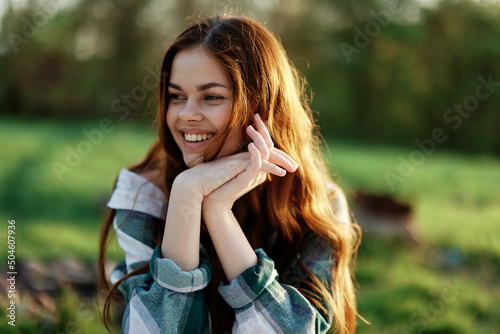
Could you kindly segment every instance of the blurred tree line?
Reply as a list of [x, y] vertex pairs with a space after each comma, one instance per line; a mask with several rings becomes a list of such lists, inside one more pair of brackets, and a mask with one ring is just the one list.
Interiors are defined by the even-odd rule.
[[355, 0], [258, 0], [235, 2], [228, 6], [221, 1], [155, 0], [17, 0], [4, 2], [0, 40], [0, 113], [33, 118], [49, 117], [56, 118], [110, 117], [126, 121], [138, 121], [138, 116], [155, 112], [157, 78], [163, 54], [170, 43], [186, 25], [188, 17], [209, 14], [226, 9], [235, 9], [267, 25], [280, 36], [290, 57], [307, 78], [312, 90], [312, 108], [318, 112], [318, 122], [325, 136], [364, 141], [395, 143], [415, 147], [415, 141], [433, 140], [436, 129], [442, 129], [441, 141], [437, 145], [463, 151], [500, 154], [500, 3], [493, 0]]

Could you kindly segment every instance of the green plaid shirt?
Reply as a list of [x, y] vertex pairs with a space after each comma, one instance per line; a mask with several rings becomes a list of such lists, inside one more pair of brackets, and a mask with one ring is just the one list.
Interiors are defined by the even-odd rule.
[[[166, 207], [163, 193], [144, 178], [127, 170], [122, 169], [116, 187], [107, 206], [116, 210], [114, 225], [120, 246], [125, 251], [125, 259], [111, 274], [110, 280], [113, 284], [124, 275], [150, 261], [150, 271], [145, 274], [133, 276], [122, 283], [120, 289], [126, 297], [127, 304], [122, 323], [122, 333], [210, 333], [210, 326], [208, 306], [203, 293], [211, 278], [211, 266], [204, 248], [200, 244], [200, 265], [197, 269], [187, 272], [181, 270], [172, 260], [161, 257], [160, 245], [155, 245], [152, 239], [152, 227], [164, 220]], [[272, 259], [268, 257], [263, 249], [257, 249], [258, 264], [247, 269], [239, 276], [227, 285], [220, 282], [218, 290], [224, 300], [234, 309], [236, 318], [232, 333], [325, 333], [331, 328], [331, 314], [327, 315], [321, 313], [298, 291], [294, 276], [302, 277], [298, 266], [291, 264], [289, 269], [282, 273], [280, 280]], [[300, 259], [318, 278], [331, 282], [330, 271], [333, 264], [332, 252], [323, 240], [312, 234], [308, 234], [301, 248]], [[345, 204], [345, 200], [342, 196], [340, 200]]]

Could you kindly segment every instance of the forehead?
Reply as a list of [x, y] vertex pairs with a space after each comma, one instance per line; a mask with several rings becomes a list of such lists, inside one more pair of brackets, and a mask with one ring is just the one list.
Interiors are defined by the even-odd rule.
[[178, 52], [174, 58], [172, 64], [170, 79], [170, 82], [180, 85], [194, 85], [194, 86], [211, 82], [217, 82], [229, 87], [231, 82], [225, 68], [221, 65], [217, 59], [208, 53], [201, 47], [194, 47]]

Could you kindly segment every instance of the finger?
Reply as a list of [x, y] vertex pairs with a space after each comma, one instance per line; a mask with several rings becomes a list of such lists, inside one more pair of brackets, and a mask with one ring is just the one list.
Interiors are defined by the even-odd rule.
[[278, 176], [282, 177], [286, 175], [286, 170], [282, 168], [275, 164], [271, 163], [267, 161], [262, 160], [262, 166], [261, 170], [268, 173]]
[[[298, 168], [298, 163], [293, 160], [289, 155], [282, 151], [278, 149], [274, 148], [274, 143], [268, 131], [267, 124], [267, 120], [265, 124], [261, 119], [260, 114], [256, 113], [254, 116], [255, 120], [255, 125], [259, 133], [262, 137], [266, 143], [272, 154], [273, 150], [277, 150], [279, 153], [281, 155], [286, 159], [290, 161], [289, 168], [286, 169], [292, 172]], [[291, 166], [296, 166], [294, 167]]]
[[254, 116], [254, 123], [258, 132], [260, 133], [264, 140], [268, 148], [268, 149], [272, 149], [274, 147], [274, 143], [270, 135], [267, 127], [262, 120], [259, 114], [257, 112]]
[[270, 152], [267, 144], [261, 134], [257, 131], [251, 126], [251, 125], [247, 127], [247, 133], [253, 141], [256, 147], [260, 152], [262, 156], [262, 159], [266, 160], [269, 158]]
[[293, 158], [282, 150], [278, 149], [279, 148], [274, 148], [273, 151], [274, 152], [280, 155], [284, 158], [288, 160], [291, 164], [296, 166], [298, 167], [299, 165]]
[[249, 152], [251, 153], [250, 162], [250, 166], [253, 171], [260, 171], [262, 167], [262, 156], [260, 151], [256, 148], [255, 143], [250, 143], [249, 146]]
[[294, 172], [298, 167], [299, 166], [289, 155], [282, 151], [276, 148], [275, 147], [272, 151], [268, 161], [272, 163], [280, 166], [284, 168], [288, 171], [290, 172]]
[[255, 182], [255, 187], [263, 183], [267, 180], [267, 175], [269, 175], [265, 172], [260, 172], [260, 173], [256, 181]]
[[250, 159], [250, 163], [245, 171], [238, 176], [238, 181], [242, 182], [242, 183], [250, 186], [261, 171], [262, 167], [262, 162], [261, 155], [259, 151], [252, 142], [248, 145], [248, 149], [251, 155]]

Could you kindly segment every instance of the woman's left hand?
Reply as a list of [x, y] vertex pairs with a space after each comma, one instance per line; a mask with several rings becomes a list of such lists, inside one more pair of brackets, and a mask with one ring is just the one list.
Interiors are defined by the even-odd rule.
[[298, 168], [298, 164], [286, 153], [274, 147], [274, 144], [268, 131], [266, 126], [257, 113], [254, 117], [254, 122], [255, 128], [251, 126], [247, 127], [246, 132], [253, 142], [248, 145], [248, 150], [251, 155], [250, 162], [247, 168], [241, 173], [234, 178], [213, 191], [203, 199], [203, 211], [214, 209], [220, 210], [223, 209], [231, 209], [233, 204], [236, 200], [262, 183], [266, 180], [267, 174], [263, 169], [263, 164], [266, 164], [266, 170], [275, 175], [280, 176], [286, 175], [286, 172], [293, 172]]

